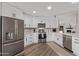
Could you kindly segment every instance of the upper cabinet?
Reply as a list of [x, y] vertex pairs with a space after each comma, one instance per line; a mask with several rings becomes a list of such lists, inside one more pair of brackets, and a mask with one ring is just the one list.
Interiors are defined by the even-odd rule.
[[59, 25], [64, 25], [67, 29], [69, 26], [70, 25], [74, 28], [76, 24], [76, 15], [75, 11], [70, 11], [72, 12], [68, 12], [61, 14], [60, 13], [57, 17]]
[[46, 28], [58, 28], [58, 24], [57, 26], [58, 23], [56, 18], [52, 17], [53, 18], [49, 17], [48, 16], [46, 23]]
[[38, 23], [46, 23], [46, 20], [41, 18], [35, 17], [33, 17], [33, 27], [36, 28], [38, 27]]
[[25, 28], [33, 28], [33, 17], [30, 15], [26, 14], [25, 16], [24, 14], [24, 24]]
[[38, 17], [33, 17], [33, 27], [37, 27], [38, 25], [38, 23], [45, 23], [46, 24], [46, 28], [57, 28], [57, 20], [55, 18], [45, 17], [47, 18], [43, 17], [44, 18]]

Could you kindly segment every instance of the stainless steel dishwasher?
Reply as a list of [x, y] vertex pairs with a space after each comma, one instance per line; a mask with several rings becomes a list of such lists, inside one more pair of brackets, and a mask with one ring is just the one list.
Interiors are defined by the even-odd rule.
[[63, 38], [63, 46], [71, 51], [72, 51], [72, 36], [64, 35]]

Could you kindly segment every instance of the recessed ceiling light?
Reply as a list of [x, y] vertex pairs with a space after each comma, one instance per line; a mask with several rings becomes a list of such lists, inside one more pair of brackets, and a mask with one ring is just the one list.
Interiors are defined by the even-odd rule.
[[47, 9], [50, 10], [53, 8], [50, 6], [48, 6]]
[[33, 13], [36, 13], [36, 11], [33, 11]]

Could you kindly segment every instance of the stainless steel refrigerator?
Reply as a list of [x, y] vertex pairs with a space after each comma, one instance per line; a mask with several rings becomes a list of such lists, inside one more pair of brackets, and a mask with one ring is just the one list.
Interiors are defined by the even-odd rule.
[[1, 53], [2, 51], [2, 56], [10, 56], [15, 55], [24, 50], [24, 21], [19, 19], [8, 17], [1, 16], [3, 17], [1, 17], [2, 23], [2, 43], [1, 41], [2, 45], [2, 48], [1, 51], [2, 49]]

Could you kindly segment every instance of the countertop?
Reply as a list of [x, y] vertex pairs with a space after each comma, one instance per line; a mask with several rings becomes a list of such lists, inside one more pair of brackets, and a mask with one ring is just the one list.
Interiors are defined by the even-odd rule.
[[79, 38], [79, 34], [75, 33], [59, 33], [61, 34], [70, 36], [74, 37]]

